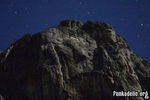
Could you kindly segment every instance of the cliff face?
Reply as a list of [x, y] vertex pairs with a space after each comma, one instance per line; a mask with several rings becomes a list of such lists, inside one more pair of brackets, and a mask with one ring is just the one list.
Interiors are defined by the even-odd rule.
[[150, 92], [150, 64], [145, 60], [136, 56], [130, 48], [126, 44], [126, 40], [117, 35], [110, 25], [104, 23], [98, 22], [91, 22], [89, 21], [84, 24], [78, 21], [72, 20], [63, 21], [57, 26], [38, 33], [34, 35], [27, 34], [22, 38], [13, 43], [7, 50], [3, 51], [0, 55], [0, 94], [3, 96], [0, 96], [0, 100], [18, 100], [144, 100], [144, 97], [112, 97], [113, 91], [146, 91]]

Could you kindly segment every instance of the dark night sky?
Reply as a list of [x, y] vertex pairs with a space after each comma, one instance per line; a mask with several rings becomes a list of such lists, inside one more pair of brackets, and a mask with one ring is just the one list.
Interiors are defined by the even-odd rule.
[[128, 41], [128, 44], [137, 55], [138, 56], [143, 57], [150, 61], [150, 0], [0, 0], [0, 51], [5, 50], [13, 41], [18, 39], [22, 37], [25, 33], [30, 33], [34, 34], [35, 33], [43, 30], [49, 27], [52, 27], [58, 25], [61, 20], [68, 19], [75, 19], [84, 22], [88, 20], [96, 21], [97, 20], [111, 24], [117, 33], [118, 33]]

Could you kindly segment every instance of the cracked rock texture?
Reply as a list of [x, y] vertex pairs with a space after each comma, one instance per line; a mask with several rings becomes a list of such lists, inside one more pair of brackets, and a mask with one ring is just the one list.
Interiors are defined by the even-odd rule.
[[136, 56], [132, 50], [126, 45], [126, 40], [117, 35], [111, 26], [105, 23], [99, 22], [100, 21], [94, 22], [88, 21], [84, 23], [74, 20], [64, 20], [58, 26], [45, 30], [33, 35], [27, 34], [19, 40], [12, 43], [8, 49], [0, 53], [0, 100], [144, 100], [144, 97], [112, 97], [113, 91], [148, 91], [150, 94], [150, 64], [144, 59]]

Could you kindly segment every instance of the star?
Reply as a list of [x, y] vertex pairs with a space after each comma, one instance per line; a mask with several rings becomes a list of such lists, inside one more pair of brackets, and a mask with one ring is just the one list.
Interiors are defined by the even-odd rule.
[[147, 46], [146, 47], [145, 43], [143, 47], [146, 48]]
[[27, 28], [29, 28], [29, 25], [27, 24], [24, 26]]
[[38, 7], [43, 8], [43, 6], [41, 5]]
[[148, 28], [150, 25], [148, 24], [147, 25]]
[[135, 36], [138, 38], [140, 38], [140, 35], [138, 34]]
[[18, 12], [16, 11], [13, 12], [15, 13], [13, 14], [18, 15]]
[[81, 0], [80, 3], [81, 6], [83, 4]]
[[142, 26], [145, 24], [140, 24]]
[[28, 7], [23, 8], [27, 11], [28, 9]]
[[10, 8], [14, 7], [14, 5], [12, 4], [8, 4], [9, 9]]
[[30, 13], [31, 12], [27, 11], [27, 15], [30, 15]]
[[25, 7], [24, 10], [25, 10], [27, 15], [30, 15], [30, 11], [29, 13], [30, 8], [29, 7]]
[[87, 14], [90, 15], [90, 12], [88, 10]]
[[46, 23], [43, 25], [48, 26], [50, 25]]
[[139, 0], [136, 0], [137, 3]]
[[120, 18], [121, 21], [124, 21], [126, 19], [124, 18]]

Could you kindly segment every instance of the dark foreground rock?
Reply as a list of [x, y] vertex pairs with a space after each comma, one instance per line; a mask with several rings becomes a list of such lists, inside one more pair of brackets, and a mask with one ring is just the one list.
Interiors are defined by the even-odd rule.
[[84, 24], [78, 21], [72, 20], [65, 20], [60, 23], [57, 27], [51, 28], [33, 35], [28, 34], [23, 37], [12, 44], [7, 50], [3, 51], [0, 55], [0, 93], [5, 100], [144, 100], [144, 97], [113, 97], [113, 91], [148, 91], [150, 94], [150, 65], [145, 59], [137, 57], [133, 52], [126, 44], [126, 40], [117, 35], [110, 25], [100, 22], [91, 22], [89, 21]]
[[1, 94], [0, 96], [0, 100], [4, 100], [3, 96]]

